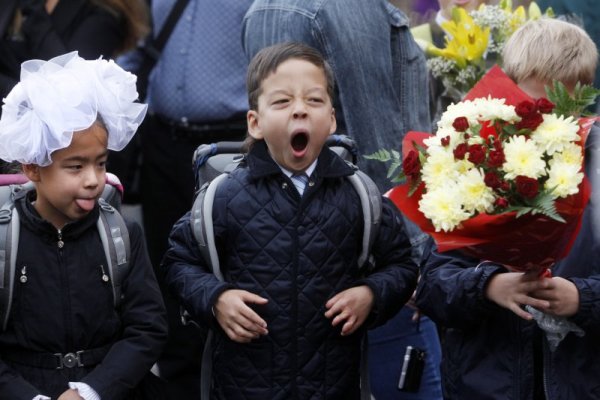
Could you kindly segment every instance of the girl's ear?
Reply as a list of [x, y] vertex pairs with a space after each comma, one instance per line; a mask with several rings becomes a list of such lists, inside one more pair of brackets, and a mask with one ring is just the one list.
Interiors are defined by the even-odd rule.
[[257, 140], [262, 140], [263, 138], [262, 132], [259, 125], [258, 117], [258, 112], [254, 110], [249, 110], [247, 113], [247, 126], [249, 135], [253, 138]]
[[38, 165], [32, 164], [23, 164], [22, 167], [23, 172], [31, 182], [39, 182], [40, 180], [40, 168]]

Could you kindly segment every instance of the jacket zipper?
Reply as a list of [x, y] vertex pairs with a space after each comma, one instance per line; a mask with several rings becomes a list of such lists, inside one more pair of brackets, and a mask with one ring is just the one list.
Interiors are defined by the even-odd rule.
[[63, 254], [64, 243], [61, 229], [57, 229], [57, 236], [58, 258], [59, 264], [61, 285], [64, 290], [63, 293], [64, 295], [62, 303], [63, 307], [63, 316], [65, 323], [65, 330], [66, 348], [70, 350], [73, 346], [72, 340], [71, 317], [70, 308], [71, 310], [70, 297], [70, 290], [68, 284], [68, 271], [64, 261]]

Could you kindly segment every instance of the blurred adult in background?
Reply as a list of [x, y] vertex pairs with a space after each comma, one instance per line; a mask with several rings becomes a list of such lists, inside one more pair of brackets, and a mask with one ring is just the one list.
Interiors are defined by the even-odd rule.
[[71, 51], [78, 50], [80, 56], [87, 59], [95, 59], [99, 57], [110, 58], [135, 46], [138, 40], [145, 36], [149, 29], [147, 4], [143, 0], [3, 0], [0, 13], [0, 98], [4, 98], [18, 81], [21, 62], [31, 59], [39, 59], [46, 60]]
[[[194, 194], [194, 178], [192, 168], [192, 154], [199, 145], [228, 140], [243, 140], [246, 135], [246, 113], [248, 106], [245, 85], [247, 62], [240, 40], [242, 19], [252, 0], [189, 0], [174, 25], [149, 77], [146, 101], [149, 105], [149, 113], [141, 131], [141, 151], [142, 157], [140, 187], [140, 198], [145, 233], [151, 260], [165, 299], [169, 321], [169, 340], [155, 371], [167, 381], [170, 399], [187, 399], [198, 398], [200, 382], [200, 367], [205, 331], [194, 326], [181, 324], [179, 303], [167, 291], [159, 264], [167, 248], [169, 234], [174, 223], [191, 208]], [[153, 39], [159, 35], [178, 0], [152, 0]], [[144, 54], [142, 50], [120, 57], [119, 63], [134, 73], [143, 64]]]
[[[291, 41], [302, 42], [319, 50], [332, 67], [336, 82], [334, 105], [339, 133], [345, 133], [356, 140], [360, 156], [358, 164], [377, 184], [384, 193], [392, 185], [387, 176], [387, 167], [383, 163], [361, 157], [383, 148], [400, 150], [403, 136], [410, 130], [418, 130], [427, 132], [431, 130], [428, 107], [427, 72], [423, 53], [410, 34], [408, 17], [386, 0], [256, 0], [245, 17], [242, 37], [247, 57], [251, 59], [260, 49], [276, 43]], [[439, 369], [440, 347], [435, 324], [424, 316], [419, 323], [412, 320], [414, 309], [405, 307], [387, 323], [369, 333], [369, 363], [372, 393], [377, 400], [408, 399], [434, 400], [441, 399], [441, 382]], [[427, 350], [425, 372], [419, 393], [400, 392], [397, 388], [405, 350], [408, 345]], [[413, 258], [418, 265], [423, 251], [422, 246], [427, 237], [407, 220], [405, 224], [413, 247]]]

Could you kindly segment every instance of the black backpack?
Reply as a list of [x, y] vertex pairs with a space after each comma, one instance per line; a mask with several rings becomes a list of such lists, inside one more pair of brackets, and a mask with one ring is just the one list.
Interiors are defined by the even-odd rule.
[[[18, 213], [14, 207], [16, 196], [34, 189], [34, 185], [23, 175], [17, 174], [0, 175], [0, 325], [0, 330], [5, 330], [9, 318], [13, 294], [17, 252], [19, 241], [20, 222]], [[98, 229], [108, 264], [109, 276], [113, 290], [115, 309], [119, 306], [121, 299], [121, 285], [123, 277], [129, 266], [130, 254], [130, 246], [128, 230], [122, 217], [118, 211], [121, 203], [122, 187], [119, 180], [114, 174], [107, 173], [107, 183], [99, 201], [100, 209], [100, 214], [97, 224]]]
[[[212, 218], [212, 212], [215, 193], [219, 184], [243, 159], [243, 142], [220, 142], [200, 145], [194, 153], [193, 161], [196, 183], [196, 197], [191, 212], [191, 224], [193, 233], [205, 261], [211, 267], [212, 271], [219, 280], [223, 281], [223, 277], [215, 243]], [[355, 142], [350, 137], [343, 135], [331, 135], [325, 144], [353, 167], [355, 173], [347, 177], [357, 192], [361, 201], [364, 219], [364, 224], [361, 254], [358, 261], [359, 266], [367, 270], [374, 266], [373, 258], [370, 254], [374, 239], [377, 235], [381, 219], [382, 205], [381, 194], [378, 188], [371, 178], [366, 175], [355, 166], [357, 158], [357, 150]], [[210, 399], [210, 387], [212, 380], [212, 354], [214, 337], [213, 332], [209, 331], [207, 337], [202, 359], [201, 371], [201, 387], [200, 400], [206, 400]], [[364, 340], [361, 370], [361, 395], [363, 400], [371, 398], [368, 380], [368, 369], [366, 365], [366, 340]], [[186, 324], [190, 323], [189, 314], [182, 309], [182, 322]]]

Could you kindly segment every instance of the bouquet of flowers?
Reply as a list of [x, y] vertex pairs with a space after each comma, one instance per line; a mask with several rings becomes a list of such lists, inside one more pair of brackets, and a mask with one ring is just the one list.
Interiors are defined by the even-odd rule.
[[589, 198], [590, 188], [583, 171], [585, 139], [595, 119], [555, 113], [555, 105], [545, 98], [533, 100], [518, 88], [498, 67], [494, 67], [473, 89], [464, 101], [451, 105], [441, 117], [436, 135], [409, 131], [403, 142], [403, 158], [397, 152], [381, 150], [371, 158], [392, 162], [390, 176], [401, 170], [398, 178], [406, 182], [390, 191], [389, 196], [402, 211], [425, 232], [435, 238], [439, 251], [460, 249], [477, 257], [497, 262], [519, 271], [537, 270], [541, 273], [567, 254], [578, 232], [583, 212]]
[[[584, 173], [584, 145], [591, 126], [597, 118], [576, 118], [572, 114], [593, 101], [599, 92], [594, 88], [575, 86], [575, 97], [571, 98], [564, 87], [555, 82], [554, 89], [547, 91], [556, 104], [544, 98], [533, 100], [523, 92], [498, 67], [494, 67], [476, 84], [463, 101], [449, 106], [439, 121], [436, 135], [410, 131], [403, 141], [403, 157], [396, 151], [381, 150], [370, 158], [392, 162], [388, 176], [393, 177], [396, 170], [402, 170], [396, 180], [405, 180], [403, 184], [391, 190], [388, 195], [406, 216], [434, 238], [440, 252], [457, 249], [481, 259], [499, 263], [515, 271], [535, 271], [540, 275], [551, 276], [549, 267], [567, 255], [578, 234], [584, 211], [590, 195], [590, 187]], [[585, 332], [567, 319], [527, 308], [545, 332], [552, 350], [570, 331], [580, 336]]]
[[[452, 12], [452, 19], [442, 24], [442, 28], [446, 33], [446, 42], [444, 48], [439, 48], [432, 44], [430, 40], [420, 37], [419, 30], [413, 30], [413, 35], [428, 57], [427, 65], [433, 76], [437, 79], [441, 79], [448, 95], [452, 98], [458, 100], [482, 78], [488, 68], [495, 63], [499, 63], [503, 46], [507, 39], [522, 25], [529, 20], [540, 18], [542, 14], [538, 5], [534, 2], [530, 3], [527, 12], [522, 5], [514, 9], [511, 0], [503, 0], [497, 5], [489, 5], [483, 4], [476, 10], [469, 13], [462, 8], [456, 6]], [[552, 16], [554, 12], [549, 7], [543, 15]]]

